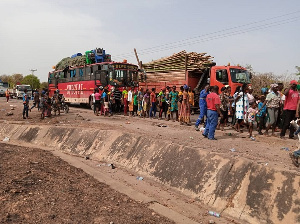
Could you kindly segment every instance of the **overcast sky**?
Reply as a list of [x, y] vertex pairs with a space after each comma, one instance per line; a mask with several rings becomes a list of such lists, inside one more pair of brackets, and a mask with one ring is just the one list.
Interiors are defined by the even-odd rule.
[[273, 72], [277, 75], [295, 72], [295, 65], [300, 66], [299, 54], [300, 50], [300, 0], [294, 0], [250, 0], [226, 0], [159, 0], [34, 0], [0, 0], [0, 47], [1, 51], [0, 58], [1, 62], [0, 73], [10, 75], [16, 73], [26, 75], [30, 74], [30, 69], [37, 69], [36, 75], [43, 81], [47, 80], [48, 72], [63, 58], [78, 52], [83, 52], [99, 47], [104, 48], [106, 52], [111, 54], [113, 60], [118, 61], [125, 59], [136, 64], [133, 48], [137, 49], [140, 59], [145, 63], [183, 50], [199, 52], [205, 52], [214, 57], [214, 61], [218, 64], [251, 64], [255, 72]]

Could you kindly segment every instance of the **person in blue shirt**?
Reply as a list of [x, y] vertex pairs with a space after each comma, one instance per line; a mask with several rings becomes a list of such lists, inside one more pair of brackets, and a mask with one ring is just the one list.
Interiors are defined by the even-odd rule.
[[204, 116], [207, 116], [207, 107], [206, 98], [209, 93], [209, 85], [206, 85], [204, 89], [200, 92], [199, 104], [200, 110], [200, 114], [195, 124], [195, 130], [198, 131], [199, 131], [199, 125], [203, 122], [204, 118]]
[[[27, 119], [25, 118], [29, 119], [28, 118], [29, 102], [29, 98], [27, 94], [27, 89], [24, 90], [23, 99], [23, 107], [24, 105], [23, 112], [23, 119]], [[25, 116], [26, 114], [26, 117]]]
[[267, 115], [267, 108], [265, 104], [264, 106], [264, 103], [266, 98], [263, 94], [260, 99], [260, 101], [258, 105], [258, 110], [261, 111], [257, 114], [258, 120], [258, 133], [261, 135], [263, 135], [262, 130], [264, 128], [265, 118]]

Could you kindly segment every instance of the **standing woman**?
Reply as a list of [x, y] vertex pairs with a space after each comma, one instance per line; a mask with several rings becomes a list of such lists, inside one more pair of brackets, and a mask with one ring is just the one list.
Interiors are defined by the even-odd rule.
[[221, 94], [219, 95], [221, 103], [220, 106], [220, 110], [223, 115], [224, 116], [220, 119], [219, 126], [222, 131], [224, 131], [224, 127], [227, 121], [228, 117], [228, 110], [229, 98], [227, 94], [227, 89], [225, 86], [221, 88]]
[[99, 89], [97, 88], [96, 87], [94, 96], [95, 98], [95, 103], [94, 107], [96, 108], [96, 116], [99, 116], [99, 112], [100, 106], [101, 105], [100, 102], [101, 98], [101, 94], [99, 93]]
[[180, 114], [181, 105], [182, 101], [183, 97], [182, 99], [183, 95], [183, 93], [184, 89], [183, 86], [180, 86], [180, 91], [178, 93], [178, 114]]
[[183, 86], [184, 90], [182, 94], [182, 100], [179, 119], [181, 125], [184, 124], [190, 125], [190, 104], [189, 99], [188, 86], [186, 85]]
[[249, 106], [249, 104], [247, 95], [248, 89], [248, 85], [243, 83], [242, 90], [240, 93], [239, 92], [235, 101], [236, 113], [235, 111], [236, 119], [237, 119], [236, 122], [235, 128], [238, 132], [242, 132], [242, 129], [241, 131], [240, 126], [246, 118], [246, 114], [248, 110]]
[[176, 115], [176, 120], [178, 120], [178, 92], [176, 90], [176, 86], [173, 86], [172, 90], [169, 94], [169, 98], [171, 102], [171, 107], [170, 109], [172, 121], [175, 122], [174, 117], [174, 112]]
[[149, 117], [150, 103], [150, 96], [149, 91], [147, 88], [143, 98], [143, 117], [145, 118], [146, 116]]
[[268, 118], [266, 130], [264, 134], [264, 135], [268, 135], [268, 131], [272, 126], [272, 136], [275, 136], [275, 131], [278, 114], [280, 106], [281, 98], [281, 96], [279, 92], [278, 91], [278, 85], [276, 84], [271, 84], [270, 93], [268, 93], [268, 94], [265, 101], [259, 110], [259, 113], [266, 104], [267, 108]]

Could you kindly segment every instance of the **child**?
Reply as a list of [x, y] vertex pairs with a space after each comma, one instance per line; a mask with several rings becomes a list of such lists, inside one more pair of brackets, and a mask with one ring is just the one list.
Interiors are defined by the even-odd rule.
[[261, 111], [257, 114], [258, 120], [258, 133], [259, 135], [263, 135], [262, 130], [264, 126], [265, 118], [267, 114], [266, 112], [268, 111], [266, 111], [267, 109], [265, 104], [263, 108], [262, 107], [263, 105], [266, 97], [263, 94], [260, 99], [260, 102], [258, 104], [258, 109]]
[[255, 139], [252, 135], [253, 128], [253, 124], [255, 120], [255, 116], [258, 111], [257, 110], [257, 106], [256, 102], [253, 102], [247, 112], [248, 121], [249, 127], [249, 134], [250, 139], [254, 141]]

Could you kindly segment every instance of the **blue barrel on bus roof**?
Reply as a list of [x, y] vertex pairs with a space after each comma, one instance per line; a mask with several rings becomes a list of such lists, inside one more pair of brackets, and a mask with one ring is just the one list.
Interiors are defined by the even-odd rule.
[[81, 53], [77, 53], [75, 54], [74, 54], [70, 57], [73, 58], [74, 58], [78, 56], [82, 56], [82, 54]]

